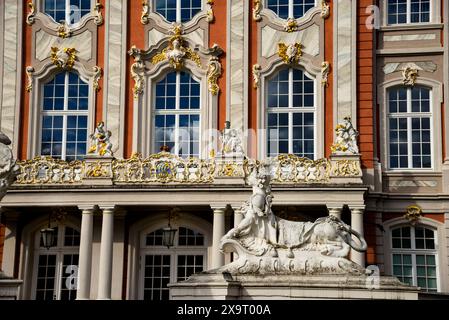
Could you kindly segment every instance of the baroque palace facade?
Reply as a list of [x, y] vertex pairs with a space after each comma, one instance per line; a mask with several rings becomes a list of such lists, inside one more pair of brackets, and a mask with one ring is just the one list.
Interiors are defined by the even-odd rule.
[[[244, 177], [263, 160], [271, 159], [274, 214], [289, 220], [311, 221], [330, 214], [339, 217], [368, 240], [367, 253], [352, 252], [351, 259], [430, 293], [449, 293], [449, 114], [445, 97], [449, 97], [449, 2], [440, 0], [99, 0], [5, 0], [0, 2], [0, 117], [1, 131], [11, 138], [13, 153], [21, 169], [18, 178], [1, 202], [0, 267], [6, 275], [21, 280], [18, 299], [134, 299], [157, 300], [170, 298], [167, 284], [183, 280], [197, 272], [221, 266], [234, 258], [219, 252], [221, 237], [243, 218], [239, 208], [252, 192]], [[163, 246], [163, 229], [169, 225], [177, 230], [172, 247]], [[344, 140], [358, 138], [355, 150], [346, 150]], [[44, 229], [52, 229], [53, 243], [43, 242]]]

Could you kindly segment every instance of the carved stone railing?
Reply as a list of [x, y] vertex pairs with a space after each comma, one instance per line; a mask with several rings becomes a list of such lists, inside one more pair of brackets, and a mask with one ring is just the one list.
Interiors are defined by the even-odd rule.
[[215, 159], [205, 160], [194, 158], [182, 158], [166, 152], [162, 152], [145, 158], [138, 154], [134, 154], [128, 159], [121, 159], [94, 157], [87, 158], [83, 161], [68, 162], [54, 159], [50, 157], [37, 157], [31, 160], [19, 161], [20, 172], [15, 183], [16, 186], [50, 185], [123, 185], [194, 184], [245, 184], [245, 180], [254, 168], [270, 163], [273, 184], [297, 185], [302, 184], [362, 184], [362, 174], [359, 156], [332, 156], [328, 159], [312, 160], [292, 155], [280, 155], [266, 162], [247, 158], [242, 160], [224, 159]]

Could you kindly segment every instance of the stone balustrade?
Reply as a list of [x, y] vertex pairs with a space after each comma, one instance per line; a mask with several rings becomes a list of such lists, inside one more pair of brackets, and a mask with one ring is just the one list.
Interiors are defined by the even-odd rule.
[[[246, 158], [242, 161], [235, 161], [231, 159], [212, 159], [206, 160], [194, 158], [182, 158], [166, 152], [162, 152], [145, 158], [138, 154], [134, 154], [128, 159], [120, 159], [96, 157], [89, 157], [82, 161], [67, 162], [47, 157], [37, 157], [30, 160], [18, 161], [20, 172], [14, 186], [53, 186], [114, 185], [146, 185], [181, 184], [185, 185], [208, 184], [221, 184], [221, 177], [238, 177], [243, 181], [255, 167], [266, 165], [267, 161], [262, 161]], [[333, 155], [328, 159], [312, 160], [289, 154], [283, 154], [269, 160], [273, 185], [311, 185], [334, 184], [362, 184], [362, 174], [359, 155]]]

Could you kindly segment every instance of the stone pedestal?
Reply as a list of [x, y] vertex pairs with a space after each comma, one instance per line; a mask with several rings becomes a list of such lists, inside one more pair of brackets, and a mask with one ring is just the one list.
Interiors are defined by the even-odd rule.
[[0, 300], [17, 300], [18, 298], [18, 289], [20, 285], [21, 285], [23, 281], [10, 278], [5, 276], [1, 270], [0, 273]]
[[358, 154], [333, 153], [330, 157], [331, 166], [330, 177], [330, 183], [339, 184], [363, 184], [363, 176], [361, 166], [361, 156]]
[[102, 157], [98, 156], [88, 155], [85, 159], [85, 177], [83, 181], [83, 185], [101, 185], [108, 186], [113, 184], [112, 161], [115, 159], [112, 157]]
[[273, 300], [295, 300], [316, 299], [320, 300], [329, 299], [333, 300], [337, 299], [400, 300], [418, 300], [418, 289], [401, 283], [397, 278], [391, 277], [354, 276], [336, 275], [242, 275], [203, 273], [192, 276], [182, 283], [169, 284], [171, 300], [262, 300], [266, 299]]
[[215, 182], [216, 184], [235, 185], [245, 185], [244, 159], [244, 155], [238, 154], [220, 155], [215, 158], [216, 163]]

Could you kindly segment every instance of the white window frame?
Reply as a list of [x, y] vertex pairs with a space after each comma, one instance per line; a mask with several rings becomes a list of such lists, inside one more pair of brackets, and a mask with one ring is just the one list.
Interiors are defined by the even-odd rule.
[[[288, 19], [300, 19], [304, 17], [308, 11], [304, 12], [303, 16], [301, 17], [295, 18], [294, 15], [294, 1], [296, 0], [289, 0], [288, 5]], [[268, 10], [272, 11], [272, 10], [268, 8], [268, 0], [265, 1], [265, 6]], [[319, 0], [315, 0], [314, 3], [314, 7], [317, 7], [317, 1]], [[274, 11], [272, 12], [278, 17], [282, 19], [283, 18], [279, 17]]]
[[[387, 89], [386, 100], [386, 129], [387, 127], [386, 133], [387, 139], [386, 143], [387, 153], [387, 161], [386, 165], [389, 171], [434, 171], [435, 169], [434, 130], [433, 97], [433, 88], [426, 86], [420, 86], [429, 89], [429, 112], [426, 113], [422, 112], [412, 112], [412, 93], [413, 87], [402, 87], [407, 90], [407, 113], [390, 113], [389, 110], [390, 104], [388, 92], [401, 86], [394, 86]], [[412, 128], [412, 118], [430, 118], [430, 124], [431, 168], [414, 168], [413, 165]], [[407, 134], [408, 156], [408, 168], [390, 168], [390, 157], [391, 156], [390, 149], [390, 119], [396, 119], [399, 118], [407, 118]]]
[[437, 0], [431, 0], [430, 7], [430, 22], [425, 22], [411, 23], [411, 4], [410, 0], [407, 1], [410, 3], [410, 7], [408, 4], [407, 15], [407, 23], [395, 24], [388, 24], [388, 0], [381, 0], [381, 4], [383, 11], [381, 16], [383, 21], [382, 23], [383, 27], [396, 28], [407, 27], [411, 26], [416, 27], [423, 26], [427, 26], [431, 24], [437, 24], [441, 23], [441, 1]]
[[[390, 266], [390, 271], [393, 276], [393, 255], [397, 254], [404, 255], [411, 255], [412, 259], [412, 275], [413, 285], [417, 286], [417, 272], [416, 255], [426, 255], [435, 255], [436, 276], [437, 280], [437, 292], [441, 292], [441, 279], [439, 269], [440, 269], [439, 262], [439, 257], [438, 250], [439, 246], [438, 239], [438, 230], [434, 228], [427, 225], [422, 224], [418, 224], [415, 226], [401, 224], [393, 226], [389, 230], [389, 234], [390, 240], [389, 244], [390, 248], [390, 257], [391, 261]], [[421, 227], [430, 230], [434, 232], [435, 249], [416, 249], [416, 245], [415, 230], [416, 227]], [[410, 234], [411, 248], [393, 248], [393, 241], [392, 232], [393, 230], [402, 227], [410, 227]]]
[[[176, 0], [176, 21], [173, 22], [177, 23], [182, 23], [181, 20], [181, 4], [183, 0]], [[158, 0], [152, 0], [153, 7], [155, 8], [153, 12], [159, 15], [166, 21], [170, 23], [173, 23], [170, 21], [169, 21], [162, 15], [158, 12], [156, 10], [156, 1]], [[198, 14], [204, 11], [204, 1], [206, 0], [201, 0], [201, 9], [198, 13], [193, 16], [192, 16], [191, 20], [184, 22], [185, 23], [189, 22], [190, 21]]]
[[[152, 112], [153, 116], [151, 121], [153, 122], [152, 124], [151, 147], [152, 153], [157, 153], [160, 151], [156, 150], [156, 129], [155, 120], [157, 115], [175, 115], [175, 144], [174, 148], [176, 151], [175, 155], [179, 155], [180, 146], [179, 123], [179, 115], [198, 115], [200, 125], [198, 126], [199, 134], [199, 145], [198, 147], [199, 157], [201, 157], [202, 143], [202, 128], [201, 124], [202, 120], [202, 101], [203, 97], [202, 90], [202, 81], [194, 76], [194, 74], [186, 70], [182, 71], [176, 71], [176, 88], [175, 105], [175, 109], [161, 109], [163, 110], [156, 109], [156, 87], [157, 83], [166, 77], [170, 73], [174, 71], [165, 73], [156, 81], [154, 83], [152, 90], [153, 94], [152, 105]], [[195, 81], [199, 84], [200, 88], [200, 96], [199, 109], [191, 110], [193, 109], [180, 109], [180, 84], [181, 72], [188, 73], [192, 78]], [[189, 152], [190, 150], [190, 143], [189, 145]]]
[[[41, 84], [41, 93], [39, 115], [40, 116], [38, 130], [38, 147], [37, 145], [38, 154], [41, 155], [42, 153], [42, 139], [43, 117], [47, 115], [50, 116], [63, 116], [63, 135], [62, 139], [61, 160], [66, 160], [67, 139], [66, 141], [67, 129], [67, 117], [72, 115], [81, 116], [87, 116], [87, 138], [89, 134], [90, 112], [91, 107], [90, 104], [90, 86], [89, 82], [85, 82], [81, 75], [77, 74], [80, 80], [86, 83], [89, 87], [89, 94], [87, 98], [88, 100], [88, 110], [68, 110], [69, 77], [70, 71], [62, 71], [65, 73], [64, 94], [64, 110], [55, 110], [57, 111], [43, 109], [44, 95], [44, 86], [51, 81], [54, 80], [57, 74], [54, 74], [52, 78], [48, 81]], [[87, 154], [88, 142], [86, 141], [86, 152]]]
[[[317, 112], [318, 108], [317, 103], [317, 97], [318, 91], [316, 79], [303, 69], [297, 69], [303, 72], [305, 76], [306, 76], [314, 82], [314, 96], [313, 102], [314, 106], [313, 108], [307, 107], [293, 107], [293, 72], [295, 68], [289, 66], [289, 85], [288, 108], [268, 108], [268, 85], [266, 88], [264, 94], [265, 98], [264, 109], [265, 117], [264, 128], [266, 128], [266, 136], [264, 140], [265, 148], [264, 146], [265, 153], [264, 158], [267, 158], [269, 153], [268, 146], [269, 133], [268, 126], [268, 114], [273, 113], [279, 114], [282, 113], [287, 113], [289, 116], [289, 142], [288, 140], [289, 148], [289, 154], [293, 154], [293, 113], [313, 113], [314, 125], [314, 157], [313, 161], [318, 159], [317, 155], [318, 153], [317, 149], [318, 145], [317, 141], [318, 137], [317, 129], [318, 125], [317, 121], [318, 119]], [[278, 70], [267, 79], [267, 84], [270, 81], [284, 69]]]
[[[70, 0], [65, 0], [65, 22], [70, 26], [76, 26], [80, 23], [84, 16], [81, 16], [79, 21], [76, 22], [72, 24], [71, 22], [70, 24], [70, 17], [71, 9]], [[53, 17], [52, 17], [45, 12], [45, 0], [41, 0], [41, 7], [42, 13], [43, 13], [48, 16], [53, 20], [54, 20]], [[90, 11], [91, 13], [95, 5], [93, 0], [89, 0], [90, 2]], [[59, 21], [54, 21], [57, 23], [59, 23]], [[87, 16], [87, 15], [88, 14], [84, 15]]]
[[[178, 272], [177, 257], [180, 255], [203, 255], [203, 270], [207, 270], [208, 248], [208, 243], [206, 235], [202, 232], [197, 230], [196, 228], [180, 224], [179, 226], [175, 225], [171, 226], [178, 229], [175, 238], [174, 246], [169, 248], [169, 249], [163, 246], [146, 246], [146, 236], [162, 228], [151, 229], [152, 231], [142, 233], [140, 242], [139, 267], [138, 296], [139, 301], [144, 299], [144, 294], [145, 256], [148, 255], [170, 255], [170, 283], [174, 283], [177, 282], [177, 270]], [[179, 234], [179, 227], [183, 227], [189, 229], [199, 232], [203, 235], [204, 239], [203, 246], [178, 246]]]
[[[34, 300], [36, 299], [36, 294], [38, 273], [39, 257], [41, 255], [56, 255], [56, 266], [55, 275], [54, 292], [57, 292], [53, 296], [53, 300], [61, 300], [61, 282], [64, 274], [64, 270], [62, 270], [63, 264], [63, 255], [72, 255], [77, 254], [79, 257], [79, 246], [64, 246], [63, 244], [66, 227], [65, 225], [58, 225], [58, 233], [57, 240], [58, 242], [56, 246], [49, 249], [40, 246], [40, 242], [41, 236], [40, 232], [36, 232], [34, 244], [35, 244], [34, 253], [33, 270], [31, 298]], [[74, 229], [80, 233], [80, 229], [71, 225], [66, 226]]]

